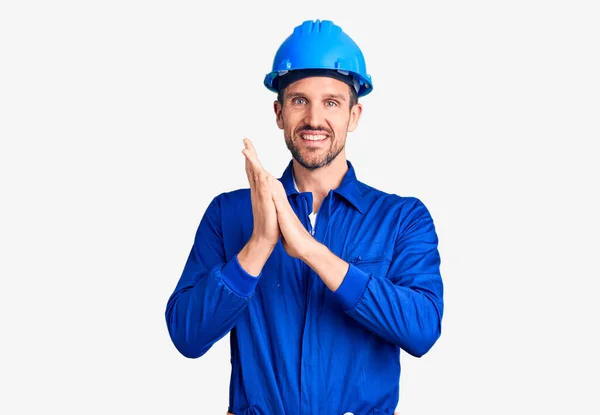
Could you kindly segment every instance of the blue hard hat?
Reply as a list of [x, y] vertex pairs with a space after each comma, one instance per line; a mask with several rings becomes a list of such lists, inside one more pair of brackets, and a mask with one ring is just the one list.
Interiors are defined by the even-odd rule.
[[343, 75], [350, 75], [353, 79], [358, 97], [364, 96], [371, 92], [373, 87], [371, 80], [371, 76], [367, 74], [365, 59], [359, 47], [341, 28], [328, 20], [321, 20], [312, 21], [308, 20], [296, 27], [293, 32], [281, 45], [277, 51], [273, 63], [272, 71], [265, 76], [264, 85], [273, 92], [278, 92], [277, 83], [277, 77], [286, 75], [289, 71], [313, 69], [324, 69], [336, 71]]

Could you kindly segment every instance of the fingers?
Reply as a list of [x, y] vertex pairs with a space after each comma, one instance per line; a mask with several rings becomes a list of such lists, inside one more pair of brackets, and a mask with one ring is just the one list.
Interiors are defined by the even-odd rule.
[[251, 165], [257, 169], [262, 170], [263, 167], [258, 158], [256, 150], [253, 144], [250, 139], [244, 137], [243, 142], [245, 147], [242, 151], [246, 159], [250, 161]]
[[282, 183], [279, 180], [272, 176], [268, 177], [272, 197], [273, 201], [278, 212], [284, 212], [292, 209], [288, 202], [287, 195]]
[[258, 160], [255, 149], [252, 143], [248, 138], [243, 138], [244, 147], [245, 147], [242, 151], [245, 157], [245, 169], [251, 189], [254, 191], [256, 190], [260, 183], [264, 174], [264, 170], [262, 166]]

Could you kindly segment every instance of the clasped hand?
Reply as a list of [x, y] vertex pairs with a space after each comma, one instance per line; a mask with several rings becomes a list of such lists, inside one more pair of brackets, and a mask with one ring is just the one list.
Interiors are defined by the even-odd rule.
[[252, 237], [256, 242], [275, 246], [280, 237], [283, 247], [290, 256], [302, 259], [307, 253], [311, 245], [315, 240], [305, 228], [290, 205], [283, 184], [276, 178], [265, 170], [258, 158], [255, 148], [249, 139], [245, 137], [243, 141], [245, 147], [242, 151], [245, 157], [245, 167], [251, 191], [251, 200], [254, 224]]

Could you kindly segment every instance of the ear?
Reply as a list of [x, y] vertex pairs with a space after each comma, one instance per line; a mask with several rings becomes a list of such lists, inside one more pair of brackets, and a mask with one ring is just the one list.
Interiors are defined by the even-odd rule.
[[350, 117], [348, 125], [348, 132], [351, 132], [355, 130], [358, 125], [359, 120], [362, 113], [362, 104], [360, 103], [356, 103], [352, 108], [350, 111]]
[[283, 130], [282, 108], [282, 106], [278, 100], [275, 100], [273, 104], [274, 111], [276, 116], [276, 122], [279, 129]]

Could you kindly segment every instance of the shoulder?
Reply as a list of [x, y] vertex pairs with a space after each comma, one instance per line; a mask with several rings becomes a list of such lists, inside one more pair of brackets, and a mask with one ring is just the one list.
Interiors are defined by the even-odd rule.
[[226, 215], [233, 214], [240, 209], [244, 210], [248, 207], [251, 207], [250, 188], [242, 188], [223, 192], [214, 196], [208, 207], [208, 210], [217, 210]]
[[402, 195], [394, 193], [389, 193], [360, 181], [357, 181], [357, 186], [362, 197], [366, 202], [368, 207], [372, 207], [376, 206], [379, 207], [383, 206], [391, 208], [409, 210], [421, 208], [425, 208], [425, 205], [420, 198], [413, 196]]
[[220, 193], [214, 198], [221, 203], [239, 202], [241, 201], [250, 200], [250, 188], [242, 188]]
[[426, 205], [419, 197], [410, 195], [402, 195], [394, 193], [389, 193], [375, 187], [359, 181], [356, 182], [365, 204], [365, 211], [377, 214], [383, 214], [393, 216], [400, 226], [416, 221], [423, 220], [431, 220], [431, 215]]

